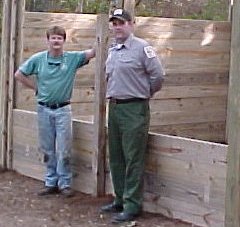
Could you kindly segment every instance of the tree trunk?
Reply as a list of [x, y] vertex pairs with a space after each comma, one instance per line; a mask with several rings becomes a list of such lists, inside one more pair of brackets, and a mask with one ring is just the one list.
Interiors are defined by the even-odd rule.
[[84, 0], [78, 0], [77, 6], [75, 10], [75, 13], [83, 13], [83, 4]]

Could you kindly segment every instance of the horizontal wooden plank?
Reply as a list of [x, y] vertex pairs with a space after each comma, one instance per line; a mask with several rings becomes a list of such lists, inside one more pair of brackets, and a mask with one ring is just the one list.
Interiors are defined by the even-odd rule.
[[215, 122], [195, 123], [180, 124], [172, 125], [162, 125], [150, 126], [150, 131], [153, 132], [157, 133], [170, 135], [183, 137], [187, 138], [198, 139], [206, 141], [209, 141], [221, 143], [225, 143], [226, 141], [226, 132], [225, 134], [226, 128], [225, 121], [221, 121], [223, 122]]
[[189, 73], [185, 72], [183, 73], [177, 72], [173, 73], [169, 73], [165, 75], [164, 81], [163, 88], [167, 86], [197, 86], [210, 85], [208, 86], [217, 85], [228, 85], [229, 78], [229, 74], [227, 69], [225, 72], [209, 72]]
[[[227, 100], [225, 96], [215, 97], [202, 97], [197, 95], [199, 94], [196, 94], [196, 99], [193, 94], [191, 97], [187, 98], [178, 98], [168, 97], [165, 99], [157, 100], [155, 99], [150, 101], [150, 104], [152, 113], [159, 112], [164, 111], [168, 112], [175, 111], [187, 111], [191, 110], [191, 112], [201, 111], [204, 110], [208, 110], [214, 112], [219, 109], [223, 109], [225, 108], [227, 104]], [[213, 106], [214, 104], [214, 110], [210, 110]], [[159, 110], [159, 106], [161, 107], [160, 111]]]
[[79, 24], [81, 24], [81, 27], [89, 28], [94, 27], [94, 26], [96, 22], [96, 15], [90, 14], [76, 14], [56, 13], [51, 13], [29, 12], [25, 12], [25, 21], [24, 25], [25, 27], [27, 23], [27, 27], [36, 28], [43, 28], [47, 29], [51, 26], [61, 26], [72, 29], [77, 28], [79, 28]]
[[167, 125], [178, 124], [195, 123], [214, 122], [225, 121], [226, 117], [226, 110], [225, 110], [221, 108], [217, 108], [219, 109], [214, 109], [214, 111], [210, 110], [202, 110], [189, 112], [185, 111], [167, 111], [151, 112], [151, 117], [150, 124], [153, 126]]
[[203, 161], [206, 160], [209, 165], [216, 162], [222, 165], [226, 165], [226, 155], [228, 146], [227, 145], [209, 142], [180, 137], [165, 135], [153, 133], [149, 133], [149, 142], [148, 144], [150, 151], [153, 150], [153, 152], [161, 153], [162, 155], [171, 156], [175, 155], [178, 159], [181, 158], [186, 161], [187, 160], [197, 160], [199, 159]]
[[202, 85], [198, 86], [169, 86], [163, 87], [160, 91], [155, 94], [150, 103], [154, 103], [156, 99], [162, 99], [166, 100], [171, 99], [177, 99], [182, 100], [186, 99], [187, 100], [191, 99], [200, 100], [203, 98], [207, 98], [212, 99], [210, 98], [215, 97], [217, 99], [223, 99], [224, 103], [223, 107], [225, 107], [227, 96], [228, 88], [227, 90], [227, 85], [217, 85], [213, 86], [209, 85]]
[[[72, 114], [73, 118], [74, 118], [80, 115], [86, 116], [93, 115], [94, 108], [94, 104], [92, 103], [73, 103], [71, 104], [72, 108]], [[24, 103], [19, 103], [17, 106], [18, 109], [20, 109], [32, 112], [32, 111], [36, 111], [36, 103], [34, 102], [22, 102]]]
[[[186, 39], [199, 39], [203, 38], [205, 34], [211, 34], [217, 39], [225, 39], [229, 40], [230, 38], [231, 25], [230, 22], [226, 22], [201, 20], [180, 19], [168, 18], [146, 17], [136, 17], [136, 23], [139, 30], [138, 31], [147, 36], [147, 31], [149, 31], [151, 36], [154, 33], [160, 32], [168, 34], [167, 38], [169, 39], [179, 37], [183, 37]], [[151, 24], [151, 26], [148, 25]]]

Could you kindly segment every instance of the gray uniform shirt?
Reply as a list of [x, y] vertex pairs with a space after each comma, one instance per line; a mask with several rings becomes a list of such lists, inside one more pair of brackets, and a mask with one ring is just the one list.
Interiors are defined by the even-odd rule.
[[152, 49], [152, 48], [145, 40], [138, 38], [131, 34], [128, 38], [123, 45], [117, 44], [109, 49], [108, 56], [106, 63], [107, 92], [106, 97], [109, 98], [125, 99], [137, 97], [138, 98], [149, 98], [156, 92], [161, 89], [161, 86], [163, 81], [164, 71], [161, 63]]

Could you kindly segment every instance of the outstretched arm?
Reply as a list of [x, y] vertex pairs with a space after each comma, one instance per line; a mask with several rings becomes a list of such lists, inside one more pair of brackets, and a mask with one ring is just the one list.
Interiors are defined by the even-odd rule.
[[94, 58], [96, 54], [95, 47], [91, 48], [93, 49], [89, 49], [84, 51], [86, 55], [86, 61], [88, 61], [92, 58]]

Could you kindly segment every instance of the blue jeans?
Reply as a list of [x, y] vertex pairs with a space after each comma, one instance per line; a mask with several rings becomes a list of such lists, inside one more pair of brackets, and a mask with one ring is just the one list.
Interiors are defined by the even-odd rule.
[[70, 164], [70, 160], [72, 144], [72, 121], [71, 106], [69, 105], [56, 109], [52, 109], [39, 105], [37, 106], [38, 116], [39, 144], [40, 151], [44, 153], [44, 160], [47, 169], [45, 179], [45, 186], [52, 187], [58, 186], [59, 190], [71, 186], [72, 174]]

